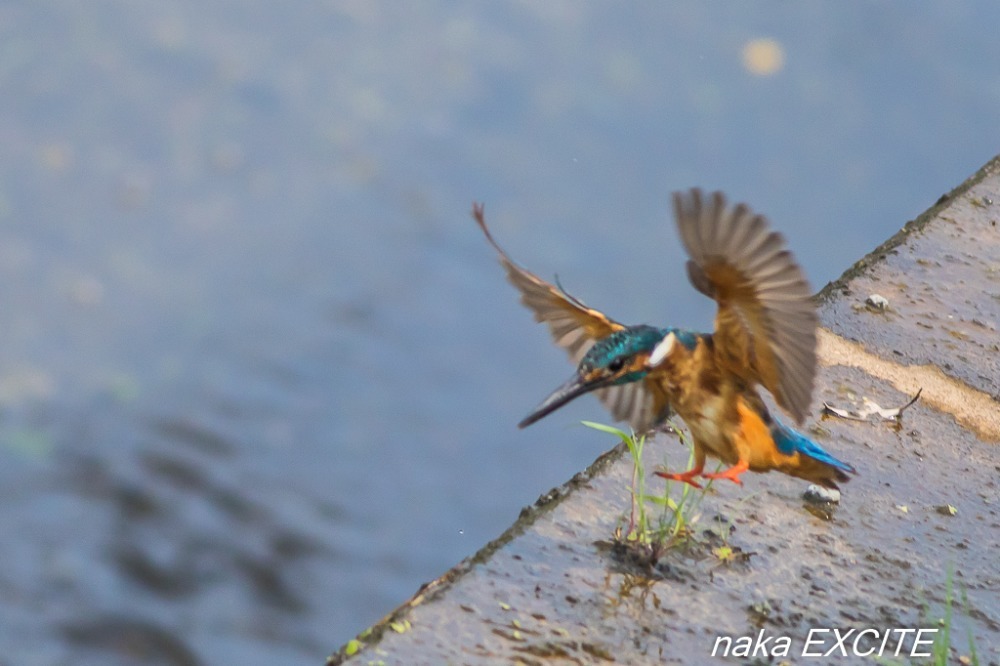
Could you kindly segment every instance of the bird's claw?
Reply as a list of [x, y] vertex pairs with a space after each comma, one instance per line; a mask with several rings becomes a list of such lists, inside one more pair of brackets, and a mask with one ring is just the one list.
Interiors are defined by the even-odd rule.
[[693, 469], [686, 472], [680, 473], [670, 473], [663, 470], [655, 470], [653, 474], [669, 480], [679, 481], [687, 483], [697, 489], [703, 489], [703, 486], [693, 479], [701, 474], [701, 469]]
[[749, 469], [748, 463], [742, 461], [729, 468], [720, 472], [702, 474], [703, 478], [718, 480], [727, 479], [739, 485], [743, 485], [740, 475]]

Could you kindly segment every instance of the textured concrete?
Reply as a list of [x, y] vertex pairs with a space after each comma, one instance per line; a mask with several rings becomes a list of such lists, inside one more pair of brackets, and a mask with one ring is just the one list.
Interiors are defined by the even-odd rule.
[[[630, 507], [631, 460], [617, 448], [566, 485], [547, 494], [496, 541], [440, 578], [329, 659], [331, 663], [439, 664], [554, 663], [583, 664], [708, 664], [717, 636], [754, 636], [787, 637], [792, 645], [787, 655], [756, 663], [799, 663], [810, 629], [934, 628], [942, 615], [949, 569], [966, 602], [954, 607], [952, 660], [967, 654], [970, 633], [982, 664], [1000, 664], [1000, 447], [1000, 388], [1000, 319], [1000, 161], [995, 160], [821, 292], [821, 369], [807, 430], [831, 452], [858, 467], [860, 474], [846, 486], [840, 506], [816, 506], [801, 499], [805, 484], [779, 475], [745, 475], [745, 487], [717, 483], [699, 504], [699, 544], [652, 555], [612, 546], [611, 537]], [[822, 402], [856, 410], [866, 398], [885, 407], [903, 405], [921, 387], [922, 399], [904, 413], [901, 423], [852, 421], [820, 416]], [[663, 434], [646, 446], [645, 465], [685, 466], [688, 455], [674, 437]], [[807, 663], [858, 663], [861, 658], [836, 654]], [[738, 556], [723, 562], [712, 551], [724, 541]], [[864, 304], [871, 293], [888, 299], [886, 310]], [[650, 491], [658, 492], [663, 481], [649, 478]]]

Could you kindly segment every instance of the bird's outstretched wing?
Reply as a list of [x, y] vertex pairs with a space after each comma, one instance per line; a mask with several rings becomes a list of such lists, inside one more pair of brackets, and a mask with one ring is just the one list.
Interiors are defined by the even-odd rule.
[[687, 264], [688, 275], [695, 288], [718, 302], [714, 337], [716, 359], [722, 369], [748, 382], [762, 384], [799, 423], [804, 420], [810, 403], [816, 371], [816, 328], [818, 320], [807, 280], [785, 245], [784, 237], [768, 228], [767, 220], [742, 204], [729, 208], [722, 192], [705, 195], [697, 188], [673, 196], [674, 209], [680, 236], [690, 258]]
[[[578, 364], [595, 342], [626, 327], [557, 287], [516, 264], [493, 238], [485, 222], [484, 209], [481, 204], [473, 204], [472, 214], [490, 243], [497, 252], [509, 280], [521, 294], [521, 302], [534, 313], [535, 320], [547, 324], [556, 344], [566, 350], [572, 362]], [[670, 414], [666, 396], [658, 385], [644, 381], [601, 389], [594, 392], [616, 420], [627, 421], [636, 432], [644, 432], [657, 425]]]
[[567, 351], [573, 363], [578, 364], [594, 342], [626, 327], [601, 313], [587, 306], [579, 300], [517, 265], [493, 238], [486, 224], [482, 205], [474, 203], [472, 213], [487, 239], [497, 252], [509, 280], [521, 293], [521, 302], [533, 312], [536, 320], [547, 324], [556, 343]]

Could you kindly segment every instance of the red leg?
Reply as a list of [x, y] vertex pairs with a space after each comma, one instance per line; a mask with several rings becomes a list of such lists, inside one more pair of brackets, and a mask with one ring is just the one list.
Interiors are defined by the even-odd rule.
[[663, 478], [687, 483], [698, 489], [702, 489], [702, 486], [693, 479], [702, 474], [703, 470], [703, 463], [702, 463], [687, 471], [682, 473], [671, 473], [664, 471], [654, 471], [654, 474]]
[[714, 479], [728, 479], [739, 485], [743, 485], [739, 475], [748, 470], [749, 466], [748, 462], [744, 460], [740, 460], [733, 466], [721, 472], [713, 473], [708, 473], [702, 474], [703, 478]]

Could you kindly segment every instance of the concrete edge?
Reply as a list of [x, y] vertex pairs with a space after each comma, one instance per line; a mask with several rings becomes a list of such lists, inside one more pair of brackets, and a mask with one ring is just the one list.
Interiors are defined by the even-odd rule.
[[[523, 508], [515, 522], [496, 538], [488, 542], [472, 555], [464, 559], [439, 577], [423, 584], [413, 596], [356, 636], [357, 641], [362, 639], [369, 644], [376, 644], [392, 624], [400, 620], [413, 608], [438, 597], [448, 590], [452, 585], [470, 572], [478, 565], [488, 560], [494, 553], [517, 537], [534, 524], [537, 519], [555, 508], [579, 488], [585, 485], [596, 475], [620, 460], [628, 452], [625, 444], [620, 444], [600, 455], [583, 471], [576, 474], [567, 482], [540, 495], [534, 504]], [[347, 653], [350, 640], [327, 658], [326, 666], [337, 666], [352, 655]]]
[[844, 290], [850, 281], [874, 265], [881, 261], [912, 234], [922, 229], [953, 201], [980, 182], [989, 175], [1000, 171], [1000, 154], [990, 160], [971, 176], [948, 192], [940, 196], [936, 202], [916, 218], [905, 223], [899, 231], [851, 266], [838, 278], [825, 285], [814, 297], [817, 305], [825, 303], [835, 296], [836, 292]]

